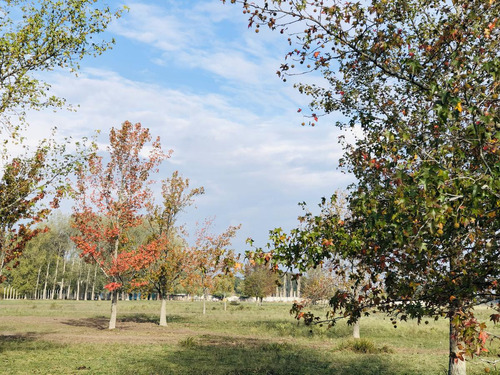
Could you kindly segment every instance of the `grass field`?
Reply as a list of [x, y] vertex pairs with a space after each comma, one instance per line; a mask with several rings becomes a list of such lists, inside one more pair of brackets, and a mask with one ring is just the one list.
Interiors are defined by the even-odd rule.
[[[445, 374], [447, 369], [447, 322], [443, 320], [419, 326], [414, 322], [400, 323], [395, 330], [387, 317], [381, 316], [365, 318], [361, 321], [361, 341], [350, 340], [351, 330], [343, 321], [330, 330], [316, 326], [312, 328], [297, 324], [289, 314], [290, 304], [265, 304], [261, 307], [251, 303], [228, 305], [228, 310], [223, 312], [222, 303], [209, 303], [206, 316], [201, 315], [201, 302], [169, 302], [168, 328], [157, 325], [159, 301], [119, 301], [117, 330], [107, 330], [110, 301], [0, 301], [0, 374], [221, 374], [333, 374], [337, 375], [412, 374]], [[484, 374], [487, 364], [476, 359], [468, 363], [468, 374]], [[491, 350], [488, 356], [498, 358], [499, 348], [497, 344]], [[500, 374], [498, 370], [490, 365], [490, 374]], [[477, 313], [487, 317], [488, 311], [481, 309]], [[500, 327], [489, 327], [493, 331], [500, 333]]]

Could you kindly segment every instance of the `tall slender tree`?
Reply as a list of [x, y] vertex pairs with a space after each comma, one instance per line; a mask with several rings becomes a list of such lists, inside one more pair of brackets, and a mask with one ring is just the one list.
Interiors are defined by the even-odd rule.
[[193, 203], [195, 197], [204, 193], [203, 187], [189, 190], [189, 179], [183, 179], [177, 170], [170, 177], [162, 182], [162, 205], [154, 205], [150, 208], [149, 225], [153, 239], [158, 242], [158, 256], [146, 271], [147, 279], [155, 291], [159, 293], [161, 301], [160, 318], [160, 326], [167, 326], [166, 313], [167, 293], [171, 293], [191, 265], [192, 256], [188, 246], [182, 238], [182, 228], [178, 226], [176, 222], [180, 213]]
[[221, 274], [232, 272], [237, 263], [237, 258], [233, 250], [230, 248], [232, 240], [240, 226], [231, 226], [221, 234], [215, 235], [209, 232], [214, 220], [207, 220], [204, 226], [199, 229], [197, 235], [196, 242], [192, 249], [193, 255], [190, 282], [201, 287], [203, 299], [203, 315], [206, 315], [206, 299], [209, 293], [215, 286], [216, 277]]
[[[149, 187], [151, 173], [155, 173], [161, 161], [170, 156], [170, 152], [164, 153], [161, 148], [159, 138], [152, 142], [150, 132], [138, 123], [134, 125], [126, 120], [120, 129], [112, 128], [110, 132], [109, 161], [104, 165], [103, 157], [96, 155], [89, 159], [88, 168], [80, 168], [78, 175], [77, 186], [75, 190], [74, 226], [80, 232], [72, 238], [85, 260], [97, 264], [108, 279], [108, 283], [105, 287], [112, 293], [112, 305], [109, 329], [116, 328], [116, 321], [118, 293], [127, 287], [137, 270], [147, 267], [157, 257], [156, 242], [138, 243], [131, 234], [131, 230], [141, 225], [147, 204], [151, 195]], [[145, 147], [151, 143], [148, 157], [142, 157]]]

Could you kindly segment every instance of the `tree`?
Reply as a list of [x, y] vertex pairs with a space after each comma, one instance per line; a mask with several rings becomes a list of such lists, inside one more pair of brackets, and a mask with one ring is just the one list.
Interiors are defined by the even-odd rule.
[[170, 178], [163, 181], [162, 186], [162, 205], [152, 206], [150, 210], [149, 221], [152, 237], [156, 241], [162, 242], [159, 248], [159, 255], [146, 271], [146, 277], [153, 287], [159, 294], [161, 299], [160, 320], [160, 326], [167, 326], [166, 313], [166, 304], [168, 294], [172, 292], [177, 284], [181, 281], [181, 277], [186, 273], [186, 267], [189, 267], [191, 259], [191, 254], [186, 243], [179, 235], [183, 231], [176, 224], [179, 213], [192, 204], [194, 197], [204, 193], [203, 187], [189, 190], [189, 179], [182, 178], [176, 170]]
[[[500, 270], [495, 263], [499, 253], [500, 161], [500, 127], [499, 98], [500, 84], [499, 25], [500, 3], [487, 0], [411, 0], [354, 2], [294, 1], [285, 2], [275, 0], [253, 3], [241, 2], [250, 16], [250, 26], [265, 26], [293, 34], [289, 40], [293, 48], [278, 73], [285, 79], [294, 72], [317, 71], [326, 79], [324, 87], [300, 82], [296, 88], [311, 97], [311, 116], [317, 124], [320, 115], [339, 111], [348, 118], [337, 125], [359, 127], [363, 134], [353, 145], [347, 145], [343, 163], [358, 179], [349, 199], [352, 218], [347, 224], [357, 243], [350, 255], [371, 275], [368, 281], [359, 279], [364, 288], [363, 302], [371, 301], [383, 311], [400, 318], [447, 317], [450, 324], [449, 374], [465, 374], [465, 356], [481, 352], [486, 341], [485, 326], [474, 318], [473, 308], [478, 302], [497, 298], [497, 286]], [[333, 301], [335, 313], [359, 315], [359, 308], [348, 294]], [[492, 320], [499, 320], [499, 314], [492, 314]]]
[[352, 314], [341, 314], [337, 316], [327, 311], [326, 320], [322, 320], [309, 311], [304, 313], [305, 304], [295, 302], [291, 311], [295, 313], [296, 320], [304, 319], [305, 325], [329, 323], [329, 327], [333, 326], [338, 319], [348, 317], [348, 324], [353, 325], [353, 338], [360, 338], [360, 327], [359, 320], [362, 314], [369, 310], [370, 304], [365, 304], [360, 297], [362, 283], [369, 279], [370, 274], [353, 255], [358, 252], [359, 240], [346, 224], [351, 219], [351, 215], [347, 208], [346, 193], [338, 190], [329, 200], [323, 198], [319, 205], [320, 213], [315, 215], [308, 209], [305, 203], [300, 203], [305, 213], [298, 217], [299, 227], [292, 229], [288, 235], [280, 227], [270, 231], [270, 242], [267, 246], [269, 253], [260, 248], [255, 252], [249, 252], [248, 256], [258, 262], [271, 263], [275, 269], [281, 265], [291, 270], [295, 268], [297, 278], [301, 277], [304, 272], [311, 278], [305, 280], [304, 296], [309, 294], [316, 298], [320, 295], [328, 300], [332, 308], [337, 296], [351, 295]]
[[0, 8], [0, 117], [4, 126], [12, 125], [10, 118], [13, 115], [23, 120], [27, 109], [39, 109], [64, 106], [64, 99], [49, 95], [50, 85], [40, 79], [39, 73], [61, 68], [74, 72], [79, 69], [79, 62], [86, 56], [96, 56], [108, 49], [115, 41], [98, 40], [97, 36], [105, 31], [111, 21], [120, 16], [122, 10], [114, 11], [94, 0], [74, 0], [70, 1], [50, 0], [14, 0], [3, 2]]
[[[75, 191], [74, 224], [79, 233], [72, 238], [85, 260], [98, 265], [107, 278], [109, 283], [104, 287], [112, 293], [112, 308], [109, 329], [116, 328], [116, 309], [118, 293], [128, 287], [136, 272], [150, 265], [157, 258], [159, 242], [138, 243], [131, 235], [131, 231], [143, 224], [143, 213], [151, 194], [148, 186], [150, 174], [155, 172], [162, 160], [170, 156], [170, 152], [164, 153], [161, 149], [159, 138], [152, 142], [150, 132], [138, 123], [133, 125], [129, 122], [123, 122], [121, 129], [110, 129], [110, 144], [108, 148], [110, 159], [106, 165], [103, 164], [103, 157], [95, 155], [89, 160], [88, 169], [81, 168], [77, 176], [77, 183]], [[148, 157], [141, 156], [147, 145], [150, 149]]]
[[97, 55], [109, 48], [112, 42], [90, 40], [105, 30], [111, 20], [119, 16], [121, 11], [113, 13], [108, 7], [102, 7], [94, 0], [78, 0], [67, 2], [55, 0], [14, 0], [2, 2], [0, 9], [0, 133], [3, 137], [0, 154], [0, 282], [2, 279], [2, 269], [17, 265], [16, 261], [29, 241], [45, 229], [32, 227], [46, 218], [51, 209], [50, 205], [43, 205], [50, 197], [55, 208], [64, 192], [64, 178], [68, 175], [75, 160], [65, 154], [64, 145], [56, 145], [51, 139], [42, 141], [34, 152], [21, 154], [14, 158], [9, 147], [22, 145], [23, 140], [17, 132], [18, 127], [11, 119], [16, 118], [24, 122], [26, 109], [39, 109], [64, 106], [64, 99], [48, 95], [49, 84], [40, 80], [40, 73], [59, 68], [75, 71], [79, 68], [78, 62], [87, 55]]
[[[17, 260], [29, 241], [47, 229], [38, 224], [47, 218], [51, 211], [59, 206], [59, 201], [65, 194], [68, 188], [67, 177], [72, 170], [74, 163], [80, 156], [66, 154], [66, 145], [56, 145], [53, 141], [43, 140], [33, 155], [21, 155], [5, 162], [0, 181], [0, 282], [3, 281], [2, 271], [17, 266]], [[3, 153], [1, 162], [9, 158]]]
[[332, 273], [328, 272], [322, 267], [317, 268], [308, 270], [303, 280], [303, 286], [302, 293], [303, 297], [311, 301], [312, 304], [316, 304], [321, 301], [327, 301], [334, 293], [336, 286], [335, 280]]
[[224, 311], [228, 310], [227, 309], [227, 301], [226, 297], [234, 292], [235, 288], [235, 278], [234, 274], [226, 274], [221, 274], [216, 276], [213, 290], [212, 295], [222, 299], [224, 304]]
[[229, 248], [232, 240], [240, 226], [230, 226], [227, 230], [220, 234], [216, 235], [209, 233], [214, 220], [207, 220], [204, 226], [198, 230], [196, 242], [192, 250], [193, 257], [192, 262], [193, 267], [190, 277], [190, 283], [201, 286], [203, 297], [203, 315], [206, 315], [206, 299], [209, 291], [213, 290], [217, 276], [223, 274], [230, 273], [237, 266], [236, 257], [233, 250]]
[[275, 289], [278, 282], [278, 274], [264, 265], [255, 263], [256, 264], [247, 264], [245, 267], [245, 277], [243, 287], [243, 293], [248, 296], [255, 297], [258, 302], [262, 305], [263, 298], [272, 294]]

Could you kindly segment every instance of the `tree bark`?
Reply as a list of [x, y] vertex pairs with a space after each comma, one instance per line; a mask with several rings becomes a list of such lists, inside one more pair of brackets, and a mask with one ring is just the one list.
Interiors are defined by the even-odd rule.
[[466, 361], [458, 359], [455, 354], [461, 350], [458, 347], [457, 333], [455, 328], [451, 322], [454, 317], [450, 318], [449, 335], [449, 366], [448, 375], [466, 375]]
[[64, 278], [66, 271], [66, 257], [64, 252], [63, 254], [63, 267], [62, 274], [61, 285], [59, 293], [59, 299], [63, 299], [64, 280]]
[[206, 315], [206, 299], [207, 293], [205, 289], [203, 292], [203, 315]]
[[358, 339], [360, 338], [360, 321], [359, 318], [353, 326], [353, 338]]
[[86, 276], [85, 286], [84, 297], [84, 301], [87, 301], [88, 299], [88, 291], [90, 276], [90, 267], [88, 267], [87, 278]]
[[[97, 263], [95, 266], [93, 282], [92, 287], [91, 296], [91, 300], [94, 300], [95, 294], [95, 287], [97, 276]], [[99, 299], [100, 301], [100, 298]]]
[[38, 270], [37, 279], [37, 280], [34, 292], [34, 299], [38, 299], [38, 290], [40, 282], [40, 276], [42, 268], [42, 266], [41, 264]]
[[80, 299], [80, 287], [82, 282], [81, 277], [82, 266], [81, 262], [78, 262], [78, 274], [76, 282], [76, 300], [79, 301]]
[[109, 323], [109, 329], [111, 330], [116, 328], [117, 308], [118, 295], [118, 291], [114, 289], [111, 293], [111, 315]]
[[57, 256], [56, 265], [55, 273], [54, 278], [54, 280], [52, 288], [51, 297], [52, 299], [56, 299], [56, 295], [55, 291], [57, 283], [58, 268], [59, 264], [59, 256]]
[[283, 296], [284, 298], [288, 297], [287, 292], [287, 275], [285, 272], [283, 279]]
[[161, 300], [160, 319], [159, 325], [162, 326], [167, 326], [166, 312], [167, 300], [166, 295], [162, 293]]

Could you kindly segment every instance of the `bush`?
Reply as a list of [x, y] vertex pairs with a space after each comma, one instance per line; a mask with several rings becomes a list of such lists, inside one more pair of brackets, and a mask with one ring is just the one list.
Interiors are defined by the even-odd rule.
[[370, 340], [366, 339], [352, 339], [354, 340], [344, 341], [338, 346], [337, 350], [350, 350], [357, 353], [371, 354], [386, 353], [393, 353], [393, 349], [385, 345], [382, 347], [376, 347], [374, 343]]

